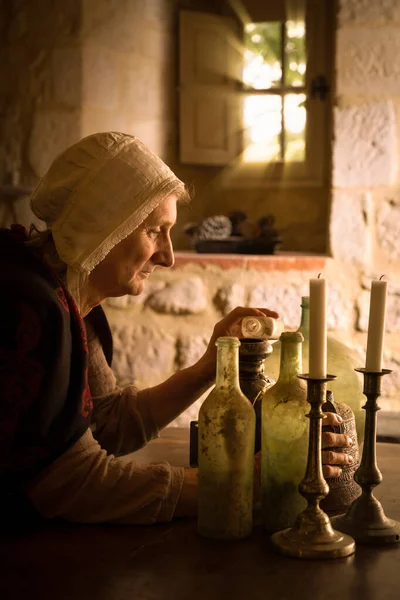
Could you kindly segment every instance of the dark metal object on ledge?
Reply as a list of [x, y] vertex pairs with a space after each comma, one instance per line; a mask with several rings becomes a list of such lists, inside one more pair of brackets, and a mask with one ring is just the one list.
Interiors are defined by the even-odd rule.
[[377, 465], [376, 452], [377, 412], [380, 408], [377, 404], [377, 400], [381, 393], [381, 381], [383, 376], [392, 372], [386, 369], [379, 372], [370, 372], [360, 368], [355, 370], [363, 374], [364, 378], [364, 387], [363, 392], [367, 398], [367, 402], [363, 407], [366, 412], [364, 447], [360, 466], [355, 475], [355, 480], [363, 490], [361, 496], [353, 502], [345, 515], [335, 517], [331, 520], [338, 529], [353, 536], [357, 543], [364, 544], [388, 544], [400, 542], [400, 523], [386, 517], [382, 505], [374, 496], [373, 489], [382, 482], [382, 476]]
[[271, 540], [276, 549], [282, 554], [299, 558], [314, 559], [328, 559], [345, 557], [354, 553], [355, 549], [354, 539], [333, 529], [329, 517], [319, 506], [321, 500], [327, 496], [329, 489], [322, 472], [321, 443], [321, 437], [322, 433], [321, 422], [323, 416], [322, 407], [326, 398], [326, 383], [335, 379], [334, 375], [328, 375], [324, 378], [318, 379], [311, 378], [307, 375], [298, 376], [307, 381], [307, 400], [311, 406], [310, 414], [306, 415], [310, 418], [308, 457], [305, 477], [299, 485], [299, 491], [308, 503], [307, 507], [297, 518], [293, 527], [273, 534]]
[[261, 217], [256, 224], [248, 219], [246, 213], [239, 211], [233, 211], [229, 216], [217, 215], [205, 218], [200, 224], [194, 223], [188, 223], [184, 228], [185, 233], [190, 237], [192, 246], [196, 252], [201, 253], [269, 255], [274, 254], [276, 247], [282, 243], [282, 238], [274, 227], [275, 219], [272, 214]]
[[262, 237], [254, 238], [248, 238], [229, 236], [231, 237], [225, 239], [205, 240], [197, 240], [194, 245], [196, 252], [201, 253], [205, 253], [234, 254], [232, 253], [243, 254], [270, 255], [274, 254], [275, 250], [281, 242], [281, 238], [277, 236], [273, 238], [266, 238]]

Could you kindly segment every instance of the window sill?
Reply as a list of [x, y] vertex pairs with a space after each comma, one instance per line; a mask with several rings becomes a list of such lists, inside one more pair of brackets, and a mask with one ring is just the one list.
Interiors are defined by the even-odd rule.
[[175, 254], [175, 262], [174, 269], [178, 269], [190, 264], [198, 265], [204, 268], [211, 266], [220, 268], [225, 270], [239, 268], [243, 270], [272, 271], [287, 271], [291, 270], [302, 271], [314, 270], [313, 271], [323, 270], [331, 257], [325, 255], [321, 255], [287, 252], [279, 252], [273, 255], [253, 255], [231, 254], [217, 254], [197, 253], [193, 251], [177, 251]]
[[324, 183], [322, 164], [321, 161], [312, 169], [308, 163], [285, 163], [279, 162], [271, 163], [240, 163], [231, 168], [226, 168], [224, 172], [220, 175], [220, 183], [223, 188], [275, 188], [322, 187]]

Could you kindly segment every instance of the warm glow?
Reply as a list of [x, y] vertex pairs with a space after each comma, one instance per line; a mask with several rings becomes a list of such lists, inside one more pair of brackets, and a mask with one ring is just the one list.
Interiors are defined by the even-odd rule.
[[[244, 120], [246, 147], [243, 157], [244, 162], [283, 160], [301, 161], [305, 159], [306, 97], [304, 93], [279, 93], [279, 88], [283, 85], [287, 87], [304, 87], [306, 66], [305, 57], [305, 28], [302, 22], [287, 21], [286, 26], [287, 41], [285, 45], [286, 61], [285, 73], [282, 72], [281, 55], [282, 48], [281, 23], [253, 23], [246, 26], [246, 49], [244, 57], [243, 80], [245, 87], [256, 90], [277, 90], [277, 94], [249, 95], [244, 99]], [[284, 118], [284, 130], [282, 135], [282, 111]]]

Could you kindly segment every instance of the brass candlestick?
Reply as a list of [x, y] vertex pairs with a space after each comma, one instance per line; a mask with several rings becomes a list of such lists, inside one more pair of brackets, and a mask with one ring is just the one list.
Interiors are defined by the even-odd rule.
[[355, 370], [364, 374], [364, 384], [363, 393], [367, 397], [367, 401], [363, 408], [366, 412], [364, 445], [360, 466], [353, 477], [362, 489], [362, 494], [354, 501], [345, 514], [334, 517], [332, 521], [337, 529], [353, 536], [357, 543], [364, 544], [385, 544], [400, 542], [400, 523], [386, 517], [381, 504], [374, 496], [373, 489], [382, 482], [382, 476], [377, 465], [376, 454], [377, 411], [381, 409], [377, 404], [377, 400], [381, 393], [381, 383], [383, 375], [391, 373], [387, 368], [379, 372], [371, 372], [360, 368]]
[[326, 383], [335, 379], [334, 375], [328, 375], [324, 378], [318, 379], [311, 378], [307, 375], [298, 376], [307, 381], [307, 400], [312, 407], [308, 416], [310, 420], [308, 457], [305, 476], [299, 486], [299, 491], [308, 503], [307, 508], [299, 514], [293, 527], [273, 534], [271, 538], [273, 545], [283, 554], [295, 557], [313, 559], [317, 558], [324, 559], [347, 557], [355, 552], [355, 543], [352, 537], [334, 530], [327, 514], [320, 508], [319, 503], [328, 493], [329, 489], [322, 472], [321, 447], [321, 435], [322, 431], [321, 422], [323, 415], [321, 408], [326, 398]]

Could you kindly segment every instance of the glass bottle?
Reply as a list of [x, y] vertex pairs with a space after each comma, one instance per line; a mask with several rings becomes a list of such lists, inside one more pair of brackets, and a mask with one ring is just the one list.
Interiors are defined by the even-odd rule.
[[283, 332], [280, 338], [281, 346], [280, 373], [277, 382], [265, 392], [262, 401], [262, 452], [261, 456], [262, 500], [262, 522], [265, 529], [271, 533], [292, 526], [299, 513], [306, 508], [307, 503], [298, 491], [298, 487], [305, 474], [307, 461], [309, 433], [309, 421], [306, 417], [310, 408], [307, 399], [307, 383], [297, 377], [302, 371], [302, 349], [303, 335], [299, 332]]
[[[365, 398], [362, 392], [362, 382], [359, 376], [354, 370], [359, 364], [360, 360], [356, 352], [329, 334], [327, 338], [327, 372], [337, 376], [337, 379], [328, 384], [338, 401], [347, 404], [352, 410], [355, 417], [358, 440], [360, 445], [364, 438], [364, 429], [365, 411], [361, 409], [365, 402]], [[301, 303], [301, 321], [298, 331], [302, 333], [304, 340], [302, 347], [302, 354], [304, 370], [308, 372], [309, 350], [309, 296], [303, 296]], [[280, 343], [276, 342], [266, 364], [266, 373], [271, 379], [276, 380], [279, 372]]]
[[255, 413], [251, 404], [239, 388], [238, 361], [238, 350], [240, 343], [236, 337], [221, 337], [216, 340], [217, 350], [217, 362], [216, 385], [202, 405], [199, 413], [198, 434], [199, 441], [198, 452], [198, 531], [201, 536], [217, 539], [239, 539], [249, 536], [252, 530], [253, 484], [255, 430]]

